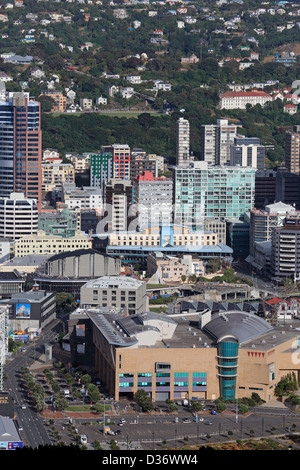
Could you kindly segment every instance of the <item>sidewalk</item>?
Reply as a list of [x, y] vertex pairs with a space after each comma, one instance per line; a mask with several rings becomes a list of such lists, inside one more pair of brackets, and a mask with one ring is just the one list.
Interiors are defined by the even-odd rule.
[[[49, 409], [47, 409], [40, 413], [43, 418], [48, 419], [65, 419], [74, 418], [72, 419], [81, 418], [92, 418], [96, 419], [98, 416], [99, 420], [102, 415], [101, 413], [98, 413], [94, 411], [57, 411]], [[106, 416], [110, 416], [115, 415], [113, 414], [115, 413], [106, 411]]]
[[262, 405], [261, 406], [265, 408], [265, 407], [272, 408], [276, 408], [287, 409], [286, 405], [280, 401], [276, 399], [274, 399], [270, 401], [265, 403]]

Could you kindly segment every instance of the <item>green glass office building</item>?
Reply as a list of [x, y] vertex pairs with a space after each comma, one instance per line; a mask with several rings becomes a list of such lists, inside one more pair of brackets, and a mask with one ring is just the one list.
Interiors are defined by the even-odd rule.
[[208, 166], [207, 162], [193, 162], [188, 168], [176, 167], [173, 170], [173, 178], [174, 217], [176, 223], [187, 226], [195, 230], [203, 225], [203, 217], [214, 217], [221, 218], [238, 219], [244, 215], [244, 213], [252, 209], [254, 205], [255, 183], [255, 169], [250, 167]]

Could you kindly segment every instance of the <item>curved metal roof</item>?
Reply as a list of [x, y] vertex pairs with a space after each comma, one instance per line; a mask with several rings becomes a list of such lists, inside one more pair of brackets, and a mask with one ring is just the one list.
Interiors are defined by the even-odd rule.
[[236, 310], [232, 310], [212, 315], [212, 320], [203, 326], [203, 331], [212, 337], [218, 342], [222, 341], [224, 338], [229, 336], [235, 338], [238, 342], [240, 344], [244, 343], [256, 337], [266, 333], [274, 329], [270, 324], [260, 317], [249, 312], [243, 312]]

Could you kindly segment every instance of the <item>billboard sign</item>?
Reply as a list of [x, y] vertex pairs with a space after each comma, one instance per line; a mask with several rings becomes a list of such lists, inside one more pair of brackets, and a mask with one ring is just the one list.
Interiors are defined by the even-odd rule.
[[7, 441], [3, 441], [1, 442], [0, 443], [0, 450], [14, 450], [17, 448], [23, 448], [23, 442], [21, 441], [17, 441], [9, 442], [11, 441], [5, 442]]
[[16, 317], [21, 318], [30, 318], [30, 304], [26, 303], [17, 303], [16, 306]]
[[15, 441], [13, 442], [8, 442], [7, 445], [7, 450], [15, 450], [17, 448], [23, 448], [23, 442], [21, 441]]

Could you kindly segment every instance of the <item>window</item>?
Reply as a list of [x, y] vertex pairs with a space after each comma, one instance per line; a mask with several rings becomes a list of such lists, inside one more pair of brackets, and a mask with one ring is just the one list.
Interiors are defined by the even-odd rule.
[[171, 364], [167, 363], [156, 363], [155, 368], [156, 372], [163, 370], [167, 370], [171, 369]]

